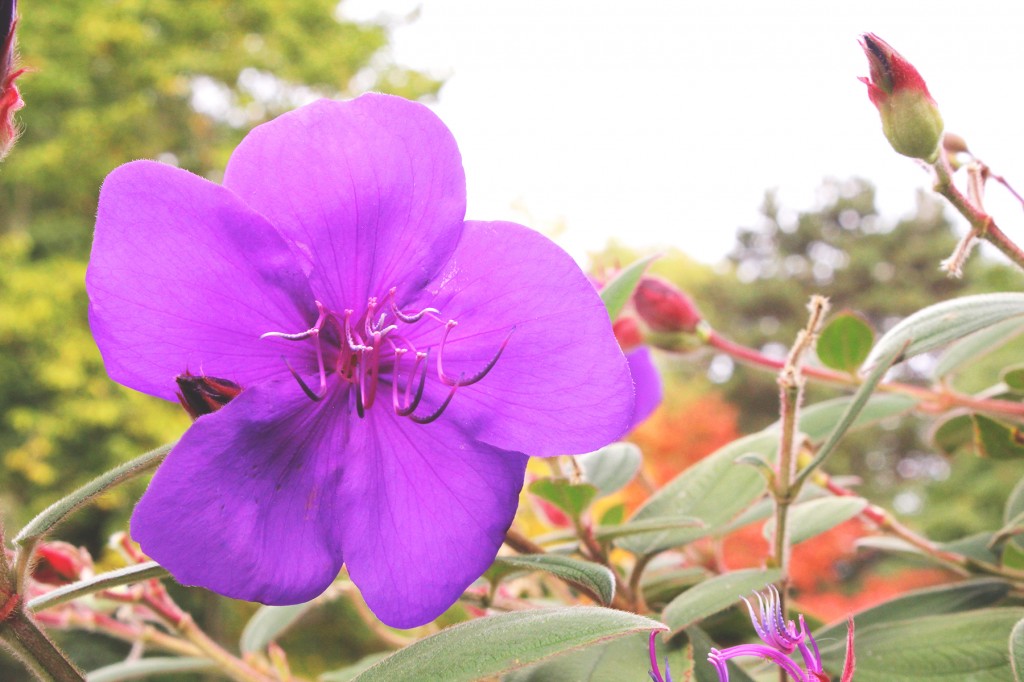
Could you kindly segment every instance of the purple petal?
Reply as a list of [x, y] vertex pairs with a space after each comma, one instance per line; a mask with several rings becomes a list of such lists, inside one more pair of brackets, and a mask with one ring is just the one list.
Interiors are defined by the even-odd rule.
[[264, 331], [302, 331], [316, 318], [311, 291], [285, 241], [268, 222], [224, 188], [182, 170], [154, 162], [138, 161], [117, 168], [108, 176], [101, 190], [93, 247], [86, 279], [90, 303], [90, 324], [111, 379], [137, 390], [174, 400], [176, 376], [186, 371], [226, 378], [245, 386], [286, 370], [280, 355], [301, 352], [298, 344], [259, 339]]
[[198, 419], [163, 463], [134, 511], [130, 531], [143, 550], [184, 584], [202, 586], [226, 596], [269, 604], [291, 604], [305, 602], [319, 595], [334, 580], [342, 564], [340, 545], [330, 543], [331, 527], [346, 514], [338, 504], [337, 493], [348, 427], [342, 392], [334, 391], [321, 403], [311, 403], [291, 381], [253, 385], [221, 410]]
[[467, 222], [460, 245], [441, 277], [426, 288], [433, 296], [419, 302], [439, 309], [441, 317], [458, 321], [442, 354], [445, 371], [452, 376], [474, 377], [493, 357], [507, 337], [509, 342], [489, 374], [477, 383], [460, 389], [442, 419], [453, 419], [481, 440], [497, 447], [542, 456], [591, 452], [618, 438], [627, 430], [633, 413], [634, 393], [627, 363], [613, 335], [607, 312], [593, 286], [568, 254], [545, 237], [525, 227], [509, 223]]
[[456, 143], [444, 124], [423, 105], [392, 96], [369, 94], [347, 103], [322, 100], [284, 115], [251, 131], [232, 155], [223, 182], [282, 231], [309, 260], [312, 284], [322, 302], [338, 310], [365, 308], [368, 296], [385, 296], [391, 287], [397, 287], [400, 301], [435, 275], [457, 244], [465, 212], [465, 179]]
[[339, 528], [349, 574], [372, 611], [387, 625], [403, 628], [415, 627], [433, 620], [458, 599], [462, 592], [490, 566], [514, 517], [528, 457], [474, 442], [443, 419], [423, 427], [397, 417], [388, 410], [369, 410], [353, 436], [359, 438], [347, 452]]
[[635, 406], [629, 429], [631, 430], [649, 417], [660, 404], [662, 400], [662, 385], [660, 375], [652, 360], [649, 348], [645, 347], [639, 347], [626, 355], [635, 390]]

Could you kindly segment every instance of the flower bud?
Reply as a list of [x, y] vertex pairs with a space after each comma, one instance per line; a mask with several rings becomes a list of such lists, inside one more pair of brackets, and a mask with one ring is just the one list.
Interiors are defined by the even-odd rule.
[[37, 582], [53, 585], [62, 585], [74, 582], [81, 578], [84, 570], [91, 565], [91, 559], [86, 551], [68, 543], [59, 541], [48, 541], [39, 544], [35, 551], [38, 560], [32, 571], [32, 578]]
[[18, 132], [13, 120], [13, 113], [23, 107], [24, 103], [14, 81], [23, 73], [25, 69], [15, 69], [15, 31], [17, 22], [16, 13], [17, 0], [0, 0], [0, 161], [6, 156], [17, 137]]
[[242, 390], [239, 385], [229, 380], [214, 377], [193, 375], [187, 372], [175, 378], [179, 388], [177, 393], [180, 403], [193, 419], [197, 419], [201, 416], [218, 410], [239, 394]]
[[861, 36], [860, 43], [868, 59], [870, 76], [859, 79], [867, 85], [869, 98], [879, 111], [885, 136], [897, 153], [931, 162], [937, 158], [943, 129], [943, 122], [937, 106], [919, 72], [887, 43], [873, 34], [867, 33]]
[[640, 317], [653, 332], [694, 333], [703, 317], [691, 299], [670, 282], [662, 278], [654, 276], [643, 276], [634, 293], [634, 305]]
[[618, 343], [621, 349], [625, 352], [635, 349], [643, 344], [643, 337], [637, 321], [634, 317], [626, 316], [621, 316], [613, 324], [613, 332]]

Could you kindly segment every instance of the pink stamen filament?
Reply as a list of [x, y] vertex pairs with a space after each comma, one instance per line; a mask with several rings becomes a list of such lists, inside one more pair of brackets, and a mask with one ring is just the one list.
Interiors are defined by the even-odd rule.
[[475, 384], [484, 378], [493, 368], [502, 354], [515, 330], [514, 326], [501, 343], [497, 352], [479, 372], [467, 379], [460, 375], [459, 379], [455, 380], [445, 373], [443, 367], [443, 358], [444, 348], [450, 332], [458, 323], [454, 320], [450, 320], [446, 323], [443, 336], [439, 346], [437, 361], [437, 374], [441, 381], [449, 386], [467, 386]]
[[[399, 323], [413, 324], [426, 317], [440, 324], [439, 311], [428, 307], [414, 313], [406, 313], [399, 308], [395, 299], [395, 289], [391, 289], [383, 311], [378, 308], [378, 299], [368, 298], [366, 312], [356, 320], [354, 309], [345, 309], [341, 315], [332, 312], [317, 300], [318, 317], [314, 325], [299, 333], [269, 332], [262, 334], [260, 338], [279, 338], [291, 341], [313, 340], [317, 359], [319, 391], [314, 391], [291, 365], [287, 358], [282, 357], [289, 372], [310, 400], [319, 401], [326, 397], [328, 372], [323, 341], [327, 338], [332, 352], [332, 370], [341, 380], [351, 384], [357, 414], [362, 418], [375, 402], [380, 381], [389, 379], [392, 384], [392, 407], [396, 414], [421, 424], [427, 424], [437, 420], [450, 404], [458, 388], [478, 383], [493, 369], [508, 343], [515, 329], [510, 330], [494, 355], [481, 370], [468, 378], [462, 373], [456, 379], [445, 373], [442, 358], [451, 329], [458, 325], [454, 319], [446, 322], [437, 351], [437, 378], [450, 389], [443, 402], [427, 416], [414, 415], [425, 395], [428, 352], [418, 351], [410, 339], [406, 337]], [[404, 390], [400, 388], [402, 358], [410, 351], [414, 354], [412, 365], [406, 377]], [[321, 332], [328, 323], [335, 325], [340, 341], [335, 349], [334, 337], [323, 337]], [[382, 356], [384, 342], [395, 355]], [[395, 316], [389, 325], [389, 314]]]

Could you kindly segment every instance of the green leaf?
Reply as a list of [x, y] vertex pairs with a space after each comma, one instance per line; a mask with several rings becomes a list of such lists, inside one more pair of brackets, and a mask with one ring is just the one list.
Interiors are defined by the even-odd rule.
[[1016, 459], [1024, 457], [1024, 432], [1020, 428], [980, 414], [957, 415], [943, 422], [932, 434], [933, 443], [944, 453], [951, 456], [965, 449], [978, 456], [996, 459]]
[[1017, 318], [1011, 318], [968, 336], [950, 346], [939, 359], [933, 371], [933, 376], [937, 379], [942, 379], [958, 370], [961, 366], [969, 362], [980, 358], [997, 349], [1018, 335], [1024, 333], [1024, 320]]
[[595, 486], [586, 483], [574, 484], [565, 479], [544, 478], [533, 481], [528, 488], [529, 492], [553, 504], [574, 519], [578, 520], [581, 514], [586, 510], [597, 494], [598, 490]]
[[740, 599], [781, 579], [783, 573], [777, 569], [745, 569], [730, 572], [711, 578], [682, 593], [666, 606], [662, 614], [662, 620], [670, 628], [673, 635], [699, 622], [703, 619], [736, 604]]
[[44, 536], [69, 515], [102, 493], [111, 488], [157, 467], [167, 455], [175, 443], [170, 443], [146, 453], [105, 473], [72, 493], [51, 505], [28, 523], [14, 538], [14, 542], [22, 546], [32, 544]]
[[[710, 535], [727, 524], [762, 495], [766, 487], [765, 481], [754, 468], [735, 464], [738, 457], [752, 453], [774, 462], [779, 438], [779, 426], [777, 422], [762, 431], [734, 441], [694, 464], [653, 494], [634, 514], [633, 521], [641, 521], [658, 517], [688, 516], [703, 519], [705, 527], [647, 534], [625, 539], [619, 545], [636, 554], [649, 554]], [[853, 399], [844, 397], [815, 404], [803, 409], [800, 420], [800, 430], [816, 443], [829, 434], [847, 411]], [[908, 410], [916, 403], [915, 399], [899, 395], [872, 395], [854, 421], [851, 428], [873, 422]]]
[[681, 516], [665, 518], [657, 517], [640, 520], [632, 520], [618, 525], [598, 528], [594, 530], [595, 537], [600, 541], [616, 540], [643, 533], [649, 533], [655, 531], [666, 531], [701, 532], [706, 526], [702, 520], [692, 517]]
[[820, 333], [816, 346], [818, 356], [824, 365], [837, 370], [854, 373], [868, 356], [874, 339], [874, 333], [866, 321], [860, 316], [851, 312], [843, 312], [831, 320]]
[[974, 426], [970, 414], [961, 414], [946, 420], [937, 426], [931, 434], [932, 443], [944, 454], [952, 457], [965, 448], [974, 453]]
[[391, 655], [355, 678], [359, 682], [418, 682], [424, 680], [444, 680], [448, 682], [465, 682], [497, 676], [536, 663], [553, 656], [638, 632], [665, 629], [661, 623], [634, 614], [598, 607], [567, 607], [513, 612], [481, 618], [454, 626], [419, 641]]
[[[858, 622], [856, 633], [856, 682], [1004, 682], [1013, 679], [1008, 642], [1012, 630], [1024, 615], [1024, 608], [1002, 608], [975, 610], [952, 614], [947, 613], [862, 627]], [[842, 646], [823, 647], [821, 653], [825, 669], [834, 671], [842, 668]]]
[[993, 293], [961, 297], [929, 306], [906, 318], [896, 325], [879, 340], [864, 363], [865, 367], [871, 367], [883, 356], [910, 342], [904, 351], [901, 360], [939, 348], [973, 333], [1012, 318], [1024, 316], [1024, 293]]
[[60, 587], [34, 598], [26, 604], [29, 609], [36, 612], [65, 603], [74, 599], [108, 589], [149, 579], [166, 577], [170, 574], [162, 567], [155, 562], [147, 562], [142, 564], [134, 565], [101, 574]]
[[673, 568], [666, 570], [659, 570], [649, 569], [644, 572], [641, 581], [641, 589], [648, 604], [666, 603], [677, 596], [682, 592], [709, 578], [709, 574], [705, 569], [696, 567], [688, 568]]
[[640, 449], [632, 443], [619, 442], [607, 446], [595, 452], [576, 457], [576, 461], [580, 464], [586, 480], [597, 488], [602, 496], [612, 494], [630, 482], [636, 474], [642, 464], [642, 455]]
[[[794, 545], [819, 535], [856, 516], [867, 506], [867, 501], [863, 498], [852, 496], [820, 498], [792, 506], [789, 511], [790, 542]], [[771, 538], [775, 525], [775, 519], [771, 518], [764, 526], [764, 538]]]
[[302, 617], [312, 607], [315, 602], [311, 601], [300, 604], [281, 606], [261, 606], [248, 621], [243, 630], [240, 640], [240, 648], [243, 654], [262, 651]]
[[1008, 523], [1013, 519], [1024, 513], [1024, 476], [1017, 483], [1008, 498], [1004, 508], [1003, 517], [1004, 524]]
[[624, 503], [619, 503], [607, 509], [601, 516], [599, 520], [600, 526], [616, 526], [620, 524], [624, 521], [626, 512], [626, 507]]
[[1013, 673], [1015, 682], [1024, 682], [1024, 620], [1020, 620], [1012, 629], [1009, 641], [1011, 669]]
[[1019, 366], [1004, 369], [1002, 376], [1002, 380], [1010, 390], [1016, 393], [1020, 393], [1024, 392], [1024, 367]]
[[980, 414], [973, 414], [972, 418], [974, 425], [974, 441], [977, 453], [981, 456], [993, 459], [1016, 459], [1024, 457], [1024, 433], [1019, 426], [1012, 426]]
[[606, 567], [596, 563], [554, 554], [535, 554], [497, 557], [495, 564], [503, 569], [522, 569], [530, 571], [538, 570], [547, 572], [569, 582], [582, 586], [599, 597], [604, 604], [609, 604], [615, 595], [615, 575]]
[[88, 682], [117, 682], [147, 678], [157, 675], [177, 675], [194, 672], [200, 673], [213, 671], [217, 669], [217, 665], [214, 661], [204, 658], [180, 657], [150, 657], [116, 663], [90, 672], [86, 675]]
[[[555, 657], [537, 665], [517, 671], [503, 678], [503, 682], [619, 682], [642, 679], [646, 671], [650, 670], [649, 637], [646, 633], [622, 637], [611, 642]], [[673, 680], [683, 680], [691, 666], [687, 646], [670, 649], [659, 641], [658, 648], [658, 661], [664, 674], [665, 657], [668, 657]]]
[[[955, 613], [983, 608], [996, 604], [1009, 594], [1011, 585], [1003, 580], [992, 578], [981, 578], [950, 585], [945, 585], [917, 590], [900, 596], [854, 614], [857, 631], [873, 625], [934, 615]], [[841, 660], [845, 645], [846, 619], [813, 633], [823, 651], [828, 650], [831, 656]]]
[[349, 666], [322, 674], [317, 678], [319, 682], [349, 682], [361, 673], [365, 671], [391, 654], [390, 650], [367, 655], [355, 663]]
[[612, 321], [616, 319], [625, 305], [633, 294], [641, 277], [649, 265], [659, 256], [653, 255], [638, 260], [619, 272], [616, 276], [601, 289], [600, 296]]

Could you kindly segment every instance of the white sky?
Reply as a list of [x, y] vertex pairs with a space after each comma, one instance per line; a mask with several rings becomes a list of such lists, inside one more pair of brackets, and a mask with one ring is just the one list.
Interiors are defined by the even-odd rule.
[[[856, 40], [860, 32], [874, 31], [911, 60], [924, 75], [950, 129], [966, 137], [972, 149], [994, 169], [1024, 189], [1024, 87], [1024, 4], [1016, 0], [858, 0], [849, 2], [733, 0], [345, 0], [341, 12], [349, 18], [402, 15], [419, 8], [419, 18], [394, 31], [392, 53], [399, 63], [449, 77], [434, 109], [453, 131], [463, 153], [468, 182], [470, 219], [511, 219], [551, 234], [578, 259], [614, 238], [636, 246], [676, 246], [705, 262], [715, 262], [729, 249], [737, 226], [754, 224], [765, 189], [779, 187], [784, 204], [799, 209], [810, 208], [822, 177], [866, 176], [878, 186], [882, 214], [894, 219], [912, 209], [916, 189], [928, 186], [928, 176], [911, 161], [894, 153], [881, 134], [878, 117], [856, 77], [867, 73], [867, 62]], [[1024, 242], [1024, 215], [1018, 205], [998, 200], [993, 186], [990, 207], [1012, 237]]]

